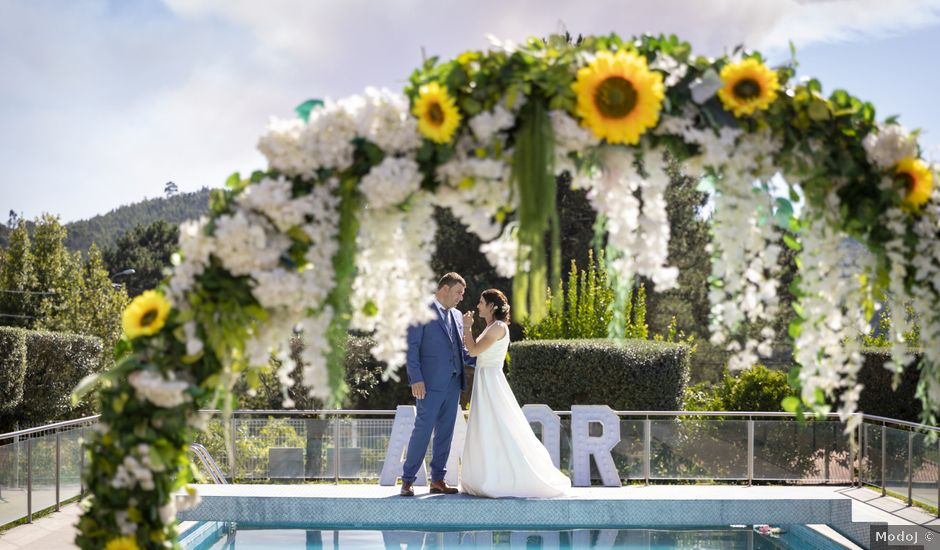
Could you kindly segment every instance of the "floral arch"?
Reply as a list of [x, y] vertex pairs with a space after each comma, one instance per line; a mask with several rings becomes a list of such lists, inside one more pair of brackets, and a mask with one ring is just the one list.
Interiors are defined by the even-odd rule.
[[[468, 52], [444, 63], [432, 58], [412, 74], [404, 95], [375, 89], [334, 102], [309, 102], [298, 109], [299, 119], [273, 121], [258, 143], [270, 166], [246, 179], [234, 174], [212, 200], [210, 217], [183, 225], [173, 276], [159, 289], [136, 298], [126, 312], [117, 368], [99, 379], [102, 417], [87, 445], [93, 456], [84, 478], [90, 490], [77, 541], [84, 548], [175, 547], [174, 494], [191, 479], [186, 447], [200, 428], [198, 408], [229, 403], [228, 391], [239, 376], [253, 377], [298, 326], [308, 338], [303, 365], [286, 364], [278, 375], [288, 385], [292, 368], [302, 368], [304, 381], [322, 398], [341, 393], [343, 343], [349, 327], [375, 332], [374, 356], [389, 363], [389, 376], [405, 361], [405, 325], [428, 315], [424, 303], [433, 289], [434, 205], [447, 207], [486, 243], [482, 249], [501, 274], [514, 277], [514, 308], [520, 315], [540, 318], [545, 288], [560, 281], [557, 257], [558, 223], [554, 202], [556, 175], [568, 172], [606, 223], [611, 274], [623, 282], [640, 273], [662, 290], [676, 284], [677, 270], [667, 264], [666, 163], [678, 161], [686, 172], [713, 184], [712, 340], [735, 352], [731, 366], [746, 367], [768, 352], [774, 335], [768, 328], [755, 340], [741, 334], [746, 324], [771, 319], [778, 309], [776, 271], [781, 227], [787, 229], [786, 243], [800, 253], [798, 321], [789, 328], [797, 349], [804, 405], [813, 409], [840, 391], [843, 420], [854, 426], [860, 356], [855, 336], [884, 295], [897, 311], [912, 302], [924, 343], [919, 394], [929, 422], [940, 396], [940, 195], [932, 185], [938, 168], [922, 159], [916, 138], [890, 119], [877, 123], [873, 106], [839, 89], [826, 97], [818, 80], [794, 81], [794, 65], [770, 69], [759, 54], [741, 51], [716, 59], [692, 55], [691, 46], [672, 37], [644, 36], [626, 41], [614, 35], [578, 39], [558, 36]], [[842, 277], [838, 244], [847, 235], [862, 241], [874, 254], [853, 278]], [[902, 370], [910, 355], [900, 336], [909, 329], [902, 316], [895, 316], [894, 367]], [[781, 176], [790, 196], [774, 197], [770, 179]], [[802, 201], [800, 219], [793, 217], [793, 202]]]

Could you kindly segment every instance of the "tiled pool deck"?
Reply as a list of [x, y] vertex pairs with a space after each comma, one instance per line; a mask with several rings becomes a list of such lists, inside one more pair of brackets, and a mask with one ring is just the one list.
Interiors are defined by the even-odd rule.
[[[924, 525], [940, 532], [940, 521], [928, 513], [870, 490], [820, 486], [805, 487], [689, 485], [662, 485], [572, 489], [572, 495], [559, 499], [481, 499], [463, 495], [426, 495], [426, 489], [418, 487], [416, 498], [397, 497], [398, 488], [373, 485], [207, 485], [199, 487], [204, 503], [180, 516], [184, 520], [271, 521], [379, 528], [408, 525], [439, 529], [461, 525], [531, 528], [562, 525], [571, 528], [610, 525], [716, 525], [770, 523], [827, 524], [857, 542], [867, 540], [869, 524]], [[49, 550], [70, 549], [78, 507], [72, 504], [60, 512], [0, 534], [0, 550], [38, 549]]]

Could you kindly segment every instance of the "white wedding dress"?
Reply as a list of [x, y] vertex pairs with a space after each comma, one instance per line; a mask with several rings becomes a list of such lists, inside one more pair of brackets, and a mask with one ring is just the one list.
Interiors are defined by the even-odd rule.
[[463, 449], [460, 482], [461, 492], [484, 497], [555, 497], [564, 495], [571, 487], [570, 480], [553, 465], [549, 453], [534, 433], [517, 402], [502, 370], [504, 359], [510, 342], [508, 327], [500, 321], [495, 321], [487, 330], [499, 325], [504, 328], [506, 334], [477, 357], [466, 437]]

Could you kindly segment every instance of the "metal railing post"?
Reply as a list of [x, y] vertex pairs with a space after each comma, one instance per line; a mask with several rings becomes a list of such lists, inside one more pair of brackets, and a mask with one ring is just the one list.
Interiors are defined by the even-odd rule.
[[748, 485], [751, 486], [752, 484], [754, 472], [754, 429], [755, 427], [753, 419], [749, 417], [747, 425], [747, 455], [748, 459], [747, 466], [747, 477]]
[[858, 471], [857, 487], [862, 488], [862, 479], [861, 481], [864, 455], [864, 451], [868, 446], [863, 444], [867, 441], [867, 432], [864, 428], [864, 416], [862, 416], [862, 420], [859, 424], [859, 434], [858, 439], [859, 443], [858, 464]]
[[855, 441], [855, 445], [852, 444], [852, 438], [848, 438], [848, 453], [849, 451], [848, 463], [850, 484], [853, 488], [855, 485], [855, 470], [856, 450], [856, 446], [860, 446], [860, 440], [856, 439]]
[[648, 416], [644, 421], [644, 438], [643, 465], [644, 479], [646, 484], [649, 485], [650, 480], [651, 462], [651, 421]]
[[882, 423], [881, 451], [882, 451], [881, 462], [881, 480], [882, 496], [886, 496], [886, 435], [887, 437], [886, 429], [886, 425]]
[[27, 522], [32, 524], [32, 439], [30, 436], [27, 440]]
[[334, 415], [333, 421], [334, 423], [334, 431], [333, 435], [334, 441], [334, 483], [338, 485], [339, 479], [340, 465], [340, 427], [338, 415]]
[[61, 463], [60, 458], [60, 446], [61, 448], [60, 436], [61, 432], [57, 430], [56, 432], [55, 465], [55, 511], [60, 511], [60, 467]]
[[908, 476], [908, 495], [907, 502], [908, 506], [911, 506], [913, 502], [912, 497], [913, 463], [912, 457], [913, 453], [913, 432], [908, 430], [908, 466], [907, 470]]
[[232, 435], [230, 466], [231, 483], [235, 484], [237, 473], [237, 441], [238, 435], [237, 428], [237, 420], [235, 414], [233, 413], [230, 420], [230, 428]]
[[80, 473], [79, 477], [80, 483], [80, 489], [79, 496], [84, 497], [84, 481], [85, 459], [86, 452], [85, 447], [85, 427], [80, 427], [80, 443], [78, 447], [79, 451]]

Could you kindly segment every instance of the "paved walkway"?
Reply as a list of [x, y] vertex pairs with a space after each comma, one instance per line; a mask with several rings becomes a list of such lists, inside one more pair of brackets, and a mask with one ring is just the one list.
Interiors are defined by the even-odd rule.
[[[852, 522], [882, 522], [892, 525], [924, 525], [940, 533], [940, 520], [919, 508], [908, 507], [905, 503], [868, 489], [854, 489], [847, 487], [821, 487], [715, 486], [711, 485], [691, 486], [652, 485], [613, 489], [597, 487], [575, 490], [572, 500], [592, 500], [598, 498], [616, 500], [658, 500], [663, 499], [694, 500], [743, 499], [752, 500], [779, 499], [788, 495], [802, 500], [827, 499], [846, 497], [852, 500]], [[77, 503], [62, 508], [60, 512], [35, 520], [33, 524], [19, 526], [0, 534], [0, 550], [71, 550], [76, 548], [72, 542], [79, 511]], [[211, 494], [218, 495], [236, 490], [243, 495], [276, 494], [285, 497], [309, 496], [315, 498], [374, 498], [386, 500], [397, 492], [397, 488], [372, 485], [245, 485], [241, 486], [203, 486], [200, 491], [207, 496]], [[438, 498], [478, 500], [467, 496], [450, 497], [422, 496], [423, 490], [418, 487], [418, 496], [414, 501]]]

